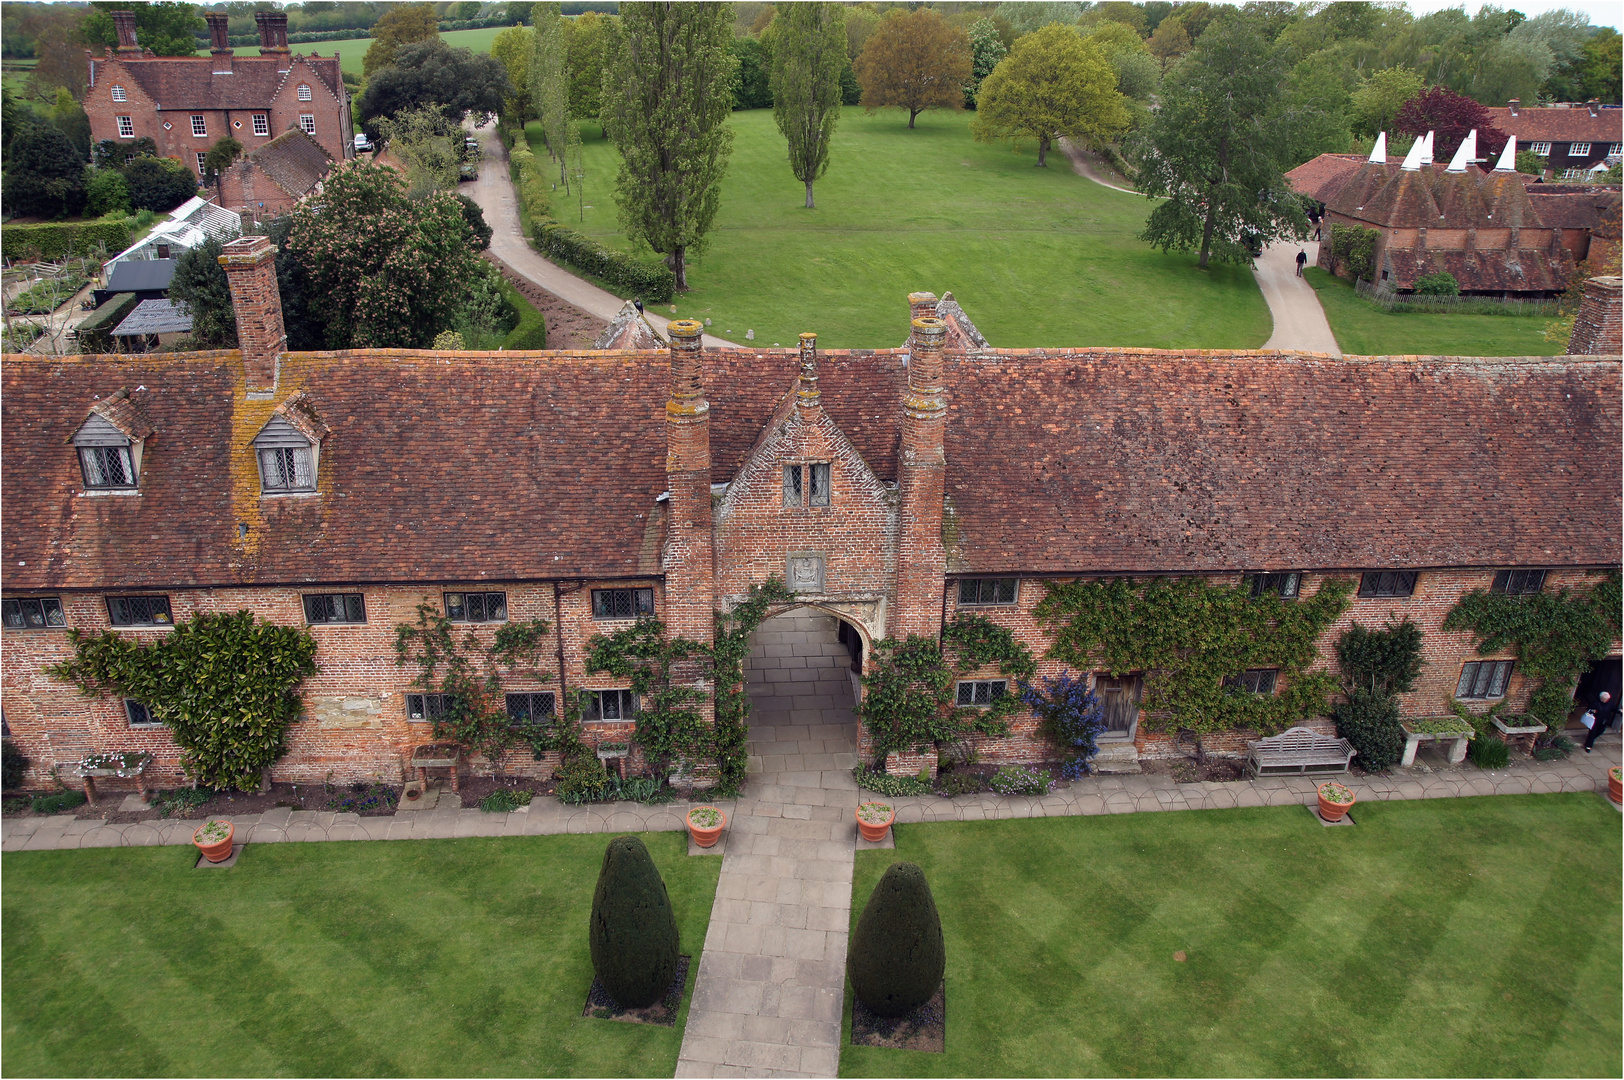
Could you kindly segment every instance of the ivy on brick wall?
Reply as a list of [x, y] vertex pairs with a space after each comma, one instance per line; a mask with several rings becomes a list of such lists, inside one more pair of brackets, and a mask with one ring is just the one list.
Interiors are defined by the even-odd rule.
[[744, 687], [743, 663], [749, 649], [749, 639], [772, 606], [792, 601], [795, 595], [781, 579], [774, 578], [761, 585], [752, 586], [745, 600], [725, 616], [718, 614], [712, 655], [715, 702], [714, 748], [719, 768], [718, 794], [722, 797], [734, 795], [742, 788], [746, 770], [749, 699]]
[[[1348, 608], [1352, 581], [1327, 578], [1314, 595], [1288, 601], [1272, 595], [1252, 597], [1249, 583], [1217, 586], [1196, 575], [1175, 578], [1082, 580], [1046, 583], [1047, 593], [1034, 609], [1034, 617], [1054, 635], [1048, 654], [1078, 670], [1103, 670], [1116, 677], [1143, 672], [1142, 722], [1149, 731], [1180, 730], [1200, 734], [1239, 728], [1275, 733], [1307, 717], [1324, 715], [1337, 682], [1326, 670], [1307, 670], [1317, 657], [1316, 640]], [[1279, 692], [1259, 695], [1229, 683], [1249, 669], [1277, 669]]]
[[1020, 706], [1018, 695], [1008, 692], [985, 708], [961, 707], [956, 703], [955, 679], [994, 665], [1010, 680], [1025, 681], [1035, 673], [1035, 663], [1028, 649], [1007, 629], [980, 615], [961, 614], [944, 628], [941, 640], [914, 634], [902, 640], [888, 638], [878, 643], [863, 678], [865, 693], [858, 711], [872, 738], [875, 767], [881, 768], [891, 751], [922, 751], [975, 734], [997, 737], [1007, 734], [1009, 718]]
[[1444, 630], [1469, 630], [1479, 638], [1478, 655], [1490, 656], [1509, 647], [1515, 649], [1523, 675], [1538, 682], [1530, 698], [1529, 712], [1556, 731], [1565, 724], [1577, 678], [1595, 661], [1606, 656], [1621, 632], [1621, 574], [1611, 569], [1590, 589], [1511, 595], [1476, 589], [1461, 598], [1441, 623]]
[[431, 604], [418, 604], [416, 624], [397, 624], [395, 646], [397, 666], [416, 665], [418, 674], [411, 684], [426, 693], [445, 695], [444, 713], [431, 718], [434, 739], [449, 741], [484, 755], [500, 768], [505, 751], [516, 745], [527, 744], [537, 758], [549, 750], [560, 750], [568, 756], [579, 747], [578, 730], [566, 709], [552, 724], [534, 719], [515, 724], [507, 712], [505, 679], [520, 675], [545, 683], [552, 676], [541, 668], [543, 649], [552, 626], [545, 620], [511, 621], [497, 627], [488, 644], [471, 628], [459, 637], [456, 625]]
[[248, 790], [259, 785], [262, 771], [285, 752], [287, 727], [303, 712], [296, 686], [315, 669], [315, 641], [306, 629], [259, 622], [247, 610], [231, 614], [198, 614], [152, 643], [139, 643], [108, 630], [93, 636], [72, 628], [67, 637], [74, 650], [73, 658], [45, 668], [48, 674], [75, 685], [86, 696], [110, 693], [142, 702], [152, 717], [168, 727], [181, 750], [181, 767], [202, 786]]

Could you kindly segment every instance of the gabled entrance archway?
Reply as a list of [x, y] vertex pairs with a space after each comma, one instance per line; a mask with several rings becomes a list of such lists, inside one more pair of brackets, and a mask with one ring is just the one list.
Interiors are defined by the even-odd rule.
[[864, 652], [863, 637], [855, 627], [827, 611], [799, 605], [765, 620], [752, 635], [745, 667], [745, 685], [751, 700], [749, 743], [749, 773], [769, 784], [781, 773], [816, 773], [848, 771], [856, 764], [858, 671]]

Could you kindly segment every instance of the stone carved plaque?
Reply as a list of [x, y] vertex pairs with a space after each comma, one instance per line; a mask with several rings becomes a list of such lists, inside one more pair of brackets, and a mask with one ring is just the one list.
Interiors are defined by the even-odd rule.
[[795, 592], [822, 593], [824, 589], [824, 557], [817, 553], [792, 553], [788, 555], [787, 578], [789, 588]]

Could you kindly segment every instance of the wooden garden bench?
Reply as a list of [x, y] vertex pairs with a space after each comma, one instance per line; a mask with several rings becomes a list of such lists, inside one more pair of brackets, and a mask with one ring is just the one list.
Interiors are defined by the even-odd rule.
[[1351, 758], [1358, 753], [1347, 739], [1327, 737], [1305, 727], [1294, 727], [1279, 735], [1248, 743], [1247, 770], [1254, 776], [1284, 773], [1294, 774], [1347, 772]]

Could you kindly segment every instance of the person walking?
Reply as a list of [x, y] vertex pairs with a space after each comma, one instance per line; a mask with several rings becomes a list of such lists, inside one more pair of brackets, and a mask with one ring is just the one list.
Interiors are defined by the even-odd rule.
[[1296, 276], [1301, 277], [1304, 275], [1304, 268], [1307, 262], [1306, 252], [1301, 249], [1296, 257]]
[[1618, 713], [1619, 706], [1610, 693], [1604, 690], [1598, 696], [1591, 710], [1594, 720], [1583, 744], [1585, 753], [1591, 753], [1594, 744]]

